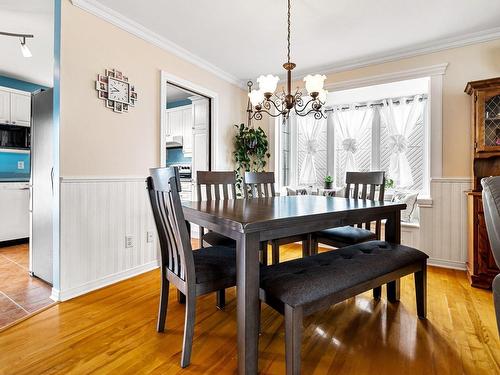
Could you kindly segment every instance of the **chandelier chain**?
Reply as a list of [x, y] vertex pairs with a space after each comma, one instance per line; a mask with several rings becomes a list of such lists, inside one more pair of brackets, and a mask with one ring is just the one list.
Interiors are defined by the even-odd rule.
[[288, 0], [288, 7], [287, 20], [288, 28], [287, 47], [287, 55], [288, 63], [290, 63], [290, 43], [291, 25], [291, 20], [290, 22], [291, 14], [291, 10], [290, 12], [291, 4], [291, 0]]

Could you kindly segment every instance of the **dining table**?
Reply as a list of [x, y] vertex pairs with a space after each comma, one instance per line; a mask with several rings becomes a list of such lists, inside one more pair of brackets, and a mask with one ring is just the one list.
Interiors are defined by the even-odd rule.
[[[399, 245], [401, 235], [400, 212], [407, 207], [402, 203], [307, 195], [283, 196], [259, 198], [181, 202], [186, 222], [203, 227], [236, 240], [237, 304], [237, 328], [238, 374], [258, 374], [258, 349], [260, 312], [259, 295], [259, 251], [262, 243], [275, 239], [307, 234], [330, 228], [385, 219], [385, 240]], [[399, 294], [399, 281], [392, 284], [393, 293]]]

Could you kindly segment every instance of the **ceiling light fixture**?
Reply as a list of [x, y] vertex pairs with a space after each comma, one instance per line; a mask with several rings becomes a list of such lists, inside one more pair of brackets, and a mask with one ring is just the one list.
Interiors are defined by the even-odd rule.
[[247, 108], [249, 124], [252, 119], [261, 120], [264, 112], [273, 117], [283, 116], [286, 120], [292, 111], [297, 115], [302, 116], [306, 116], [312, 113], [316, 119], [326, 118], [323, 108], [328, 92], [323, 87], [326, 76], [318, 74], [312, 75], [308, 75], [304, 78], [305, 86], [310, 98], [306, 103], [304, 103], [303, 94], [298, 87], [293, 94], [291, 89], [292, 79], [291, 71], [296, 67], [296, 64], [290, 61], [291, 11], [291, 0], [288, 0], [288, 4], [287, 23], [288, 27], [287, 48], [287, 62], [282, 66], [287, 72], [287, 91], [283, 88], [282, 92], [278, 93], [275, 92], [279, 81], [279, 77], [271, 75], [261, 75], [257, 80], [260, 89], [252, 89], [253, 84], [252, 80], [247, 82], [249, 99]]
[[26, 44], [26, 38], [34, 38], [34, 35], [30, 34], [15, 33], [5, 32], [0, 31], [0, 35], [1, 35], [20, 38], [21, 47], [21, 51], [24, 57], [32, 57], [32, 54], [30, 50]]

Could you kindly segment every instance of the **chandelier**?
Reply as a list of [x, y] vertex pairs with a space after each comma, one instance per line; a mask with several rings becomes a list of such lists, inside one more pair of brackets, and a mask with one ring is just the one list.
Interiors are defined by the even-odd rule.
[[306, 116], [312, 113], [316, 119], [327, 118], [322, 108], [326, 101], [328, 91], [323, 88], [324, 82], [327, 76], [318, 74], [312, 75], [307, 75], [304, 79], [305, 85], [309, 98], [304, 101], [304, 95], [298, 87], [293, 94], [291, 89], [292, 79], [292, 71], [297, 65], [290, 61], [290, 43], [291, 25], [290, 18], [291, 0], [288, 0], [288, 4], [287, 23], [288, 27], [287, 34], [287, 62], [282, 65], [287, 73], [287, 91], [283, 88], [281, 92], [276, 93], [277, 85], [280, 80], [278, 76], [274, 76], [270, 74], [261, 76], [256, 79], [260, 88], [252, 90], [253, 82], [248, 80], [248, 97], [249, 97], [247, 109], [249, 124], [252, 119], [259, 120], [263, 119], [263, 112], [272, 117], [282, 116], [285, 121], [293, 111], [297, 116]]

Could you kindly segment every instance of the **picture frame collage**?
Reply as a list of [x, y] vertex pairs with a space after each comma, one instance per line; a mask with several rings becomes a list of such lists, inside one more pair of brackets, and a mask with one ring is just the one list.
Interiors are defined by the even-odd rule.
[[[117, 113], [124, 113], [128, 112], [130, 107], [134, 107], [138, 99], [137, 94], [135, 90], [135, 86], [130, 84], [128, 77], [123, 74], [122, 72], [115, 69], [105, 69], [105, 74], [98, 74], [95, 84], [98, 96], [99, 99], [103, 100], [106, 107], [111, 109]], [[125, 84], [128, 88], [128, 100], [124, 102], [110, 99], [109, 90], [109, 86], [110, 78], [115, 81], [118, 81]]]

